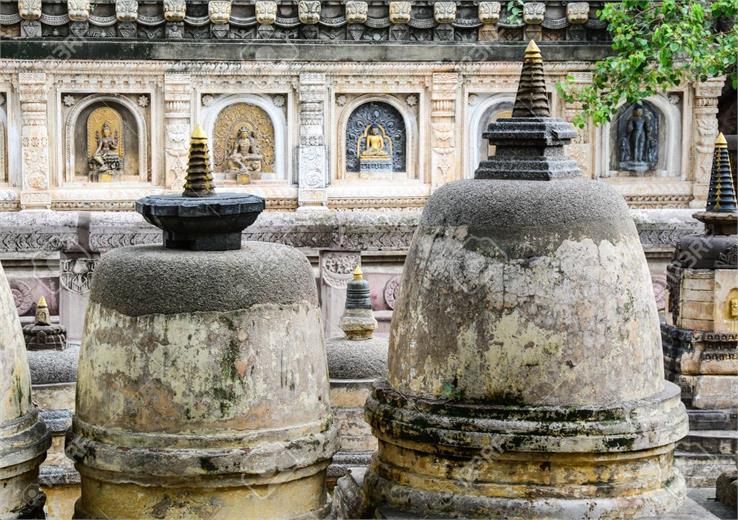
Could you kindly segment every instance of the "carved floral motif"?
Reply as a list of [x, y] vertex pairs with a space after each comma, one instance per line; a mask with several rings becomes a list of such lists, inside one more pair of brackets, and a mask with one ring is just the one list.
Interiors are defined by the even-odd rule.
[[434, 3], [434, 16], [436, 21], [440, 24], [446, 24], [456, 22], [457, 9], [456, 2], [450, 1], [443, 1]]
[[271, 25], [276, 22], [277, 12], [277, 1], [257, 1], [255, 5], [256, 18], [258, 23], [264, 25]]
[[210, 0], [208, 4], [208, 13], [211, 23], [216, 24], [229, 24], [231, 13], [231, 4], [230, 0]]
[[500, 18], [501, 6], [501, 2], [491, 1], [480, 1], [478, 8], [478, 16], [480, 21], [485, 24], [497, 24]]
[[171, 22], [181, 22], [184, 20], [186, 13], [186, 4], [185, 0], [164, 0], [164, 16], [166, 21]]
[[346, 2], [346, 14], [347, 22], [351, 24], [360, 23], [365, 23], [368, 18], [368, 3], [365, 1], [360, 1], [350, 0]]
[[348, 281], [352, 279], [354, 269], [360, 262], [360, 254], [352, 252], [328, 252], [321, 255], [321, 277], [329, 286], [341, 289], [346, 288]]
[[314, 0], [301, 0], [298, 4], [298, 11], [300, 22], [304, 24], [311, 25], [316, 24], [320, 21], [321, 7], [321, 2]]
[[401, 276], [394, 276], [387, 281], [384, 288], [383, 294], [386, 304], [389, 309], [394, 310], [395, 308], [396, 302], [399, 297], [399, 293], [401, 288]]
[[408, 1], [391, 1], [389, 7], [389, 18], [391, 23], [396, 24], [406, 24], [410, 22], [411, 18], [412, 3]]

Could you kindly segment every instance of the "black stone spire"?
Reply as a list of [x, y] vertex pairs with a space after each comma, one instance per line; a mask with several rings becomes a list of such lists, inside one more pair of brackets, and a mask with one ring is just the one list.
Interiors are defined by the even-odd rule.
[[707, 212], [725, 213], [732, 213], [738, 211], [738, 206], [730, 166], [727, 142], [723, 134], [721, 132], [716, 140], [708, 195], [706, 209]]
[[551, 117], [540, 49], [532, 40], [525, 51], [523, 66], [513, 111], [511, 118], [500, 119], [490, 124], [484, 135], [496, 148], [496, 154], [481, 162], [475, 174], [476, 179], [537, 180], [542, 181], [580, 177], [581, 173], [575, 161], [564, 153], [564, 145], [569, 144], [577, 134], [573, 126], [564, 120]]

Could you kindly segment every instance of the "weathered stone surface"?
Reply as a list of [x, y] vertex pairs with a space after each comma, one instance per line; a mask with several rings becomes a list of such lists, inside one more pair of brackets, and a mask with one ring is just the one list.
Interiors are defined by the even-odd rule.
[[51, 441], [45, 424], [39, 420], [38, 413], [31, 400], [31, 380], [21, 326], [4, 271], [0, 267], [0, 518], [37, 518], [42, 516], [45, 497], [38, 487], [38, 468], [45, 458]]
[[733, 471], [720, 475], [716, 484], [716, 496], [717, 500], [734, 509], [738, 507], [737, 497], [738, 485], [738, 471]]
[[95, 516], [177, 518], [188, 515], [228, 518], [261, 517], [290, 518], [305, 514], [326, 515], [325, 471], [337, 446], [336, 427], [331, 418], [328, 395], [328, 377], [317, 294], [309, 263], [303, 255], [282, 245], [246, 243], [241, 251], [185, 253], [151, 246], [120, 249], [102, 258], [92, 290], [78, 372], [76, 416], [66, 445], [82, 476], [82, 496], [77, 506], [78, 514]]

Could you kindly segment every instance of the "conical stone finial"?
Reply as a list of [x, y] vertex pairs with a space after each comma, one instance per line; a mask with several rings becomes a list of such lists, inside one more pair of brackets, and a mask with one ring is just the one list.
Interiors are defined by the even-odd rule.
[[48, 306], [44, 296], [42, 295], [39, 300], [36, 306], [35, 319], [35, 325], [50, 325]]
[[347, 285], [347, 294], [345, 306], [345, 312], [340, 321], [339, 325], [346, 335], [348, 339], [354, 340], [371, 338], [378, 325], [373, 313], [370, 295], [370, 288], [368, 283], [363, 277], [363, 273], [358, 263], [353, 273], [353, 280], [349, 281]]
[[738, 211], [738, 205], [736, 199], [736, 195], [731, 172], [727, 141], [721, 132], [716, 139], [706, 210], [707, 212], [724, 213], [733, 213]]
[[539, 48], [532, 39], [525, 50], [523, 66], [515, 102], [513, 109], [512, 117], [550, 117], [550, 111], [544, 76], [542, 55]]
[[207, 140], [207, 136], [199, 125], [192, 134], [189, 155], [188, 169], [184, 189], [183, 196], [188, 197], [201, 197], [214, 195], [214, 191], [213, 176], [210, 167], [210, 161]]

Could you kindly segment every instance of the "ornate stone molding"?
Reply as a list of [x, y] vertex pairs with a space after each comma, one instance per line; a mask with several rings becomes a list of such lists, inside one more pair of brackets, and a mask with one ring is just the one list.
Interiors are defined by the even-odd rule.
[[355, 267], [361, 263], [360, 254], [353, 252], [327, 252], [321, 255], [320, 262], [320, 269], [322, 280], [330, 286], [339, 289], [345, 289], [348, 283], [352, 278]]
[[451, 180], [457, 179], [456, 164], [456, 141], [455, 137], [456, 99], [460, 77], [454, 73], [435, 73], [432, 78], [431, 101], [431, 183], [433, 188], [440, 186]]
[[298, 200], [301, 207], [310, 207], [325, 208], [327, 201], [326, 187], [327, 177], [327, 159], [324, 140], [324, 123], [325, 97], [327, 78], [325, 74], [315, 73], [304, 73], [300, 75], [298, 89], [300, 135], [298, 169], [298, 183], [299, 187]]
[[185, 0], [164, 0], [164, 17], [166, 21], [171, 22], [180, 22], [184, 21], [186, 14], [186, 4]]
[[18, 85], [21, 113], [21, 174], [23, 190], [21, 194], [21, 206], [28, 209], [35, 208], [48, 208], [50, 204], [50, 196], [47, 191], [50, 186], [50, 162], [48, 137], [47, 88], [47, 77], [45, 73], [35, 72], [19, 73], [18, 80]]
[[724, 77], [717, 77], [704, 82], [699, 82], [694, 86], [693, 131], [693, 142], [695, 143], [693, 177], [694, 183], [693, 192], [694, 198], [693, 207], [704, 207], [706, 200], [710, 176], [715, 140], [718, 134], [718, 123], [717, 119], [718, 107], [718, 98], [721, 94], [725, 79]]
[[259, 24], [270, 25], [275, 23], [277, 15], [277, 1], [264, 1], [260, 0], [255, 2], [255, 9], [256, 19]]
[[166, 74], [164, 80], [164, 95], [165, 111], [164, 115], [165, 135], [165, 182], [168, 189], [178, 190], [182, 189], [186, 173], [191, 129], [190, 124], [190, 101], [192, 96], [191, 77], [185, 74]]
[[348, 24], [356, 24], [365, 23], [368, 18], [368, 2], [364, 1], [348, 0], [346, 3], [346, 19]]
[[298, 3], [298, 13], [300, 22], [307, 25], [312, 25], [316, 24], [320, 21], [321, 11], [321, 2], [313, 0], [300, 0]]

